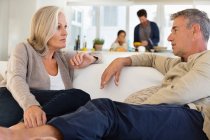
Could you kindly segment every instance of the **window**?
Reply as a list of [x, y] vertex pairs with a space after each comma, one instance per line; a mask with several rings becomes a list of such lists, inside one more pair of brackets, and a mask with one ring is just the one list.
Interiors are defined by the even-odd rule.
[[70, 30], [69, 34], [70, 34], [69, 38], [70, 38], [69, 48], [73, 49], [75, 45], [75, 41], [77, 38], [79, 34], [80, 36], [80, 40], [81, 40], [80, 44], [82, 45], [84, 41], [84, 37], [87, 42], [87, 49], [91, 49], [93, 45], [93, 40], [97, 37], [103, 38], [105, 41], [103, 48], [108, 50], [113, 42], [115, 41], [117, 34], [118, 30], [122, 30], [120, 29], [127, 30], [125, 29], [126, 19], [126, 7], [124, 6], [72, 6], [69, 8], [73, 9], [71, 10], [70, 19], [71, 17], [70, 24]]
[[104, 22], [99, 22], [102, 23], [98, 26], [100, 26], [100, 30], [99, 37], [103, 38], [105, 41], [104, 46], [103, 44], [103, 49], [110, 50], [108, 49], [112, 46], [111, 45], [115, 40], [117, 36], [117, 32], [120, 30], [126, 30], [126, 7], [124, 6], [105, 6], [101, 6], [101, 15], [105, 15], [104, 16], [100, 16], [104, 18], [100, 20]]
[[106, 26], [116, 26], [117, 24], [117, 18], [115, 17], [118, 17], [117, 8], [116, 6], [106, 6], [102, 7], [104, 23], [103, 25]]
[[[171, 31], [172, 22], [170, 19], [171, 14], [184, 9], [189, 8], [193, 8], [193, 4], [189, 4], [177, 5], [157, 4], [159, 5], [154, 4], [146, 5], [123, 5], [125, 6], [116, 5], [112, 6], [108, 5], [102, 6], [103, 5], [87, 6], [69, 6], [70, 12], [70, 32], [69, 34], [70, 42], [68, 46], [73, 49], [75, 44], [75, 40], [79, 34], [81, 41], [80, 43], [82, 46], [84, 38], [86, 39], [88, 49], [91, 49], [93, 45], [93, 41], [96, 37], [103, 38], [105, 41], [103, 49], [108, 50], [113, 42], [115, 41], [117, 34], [118, 30], [125, 30], [127, 35], [126, 37], [130, 44], [128, 45], [132, 46], [133, 38], [133, 34], [135, 26], [140, 23], [138, 18], [136, 14], [139, 9], [143, 9], [147, 10], [148, 17], [147, 18], [151, 21], [156, 22], [159, 28], [160, 32], [160, 39], [159, 46], [167, 47], [168, 50], [172, 50], [171, 45], [167, 40], [168, 36]], [[210, 11], [207, 9], [210, 9], [210, 5], [208, 4], [204, 5], [195, 3], [197, 4], [194, 7], [203, 10], [207, 12], [210, 17]], [[210, 49], [210, 42], [207, 47]]]
[[76, 40], [79, 34], [80, 38], [80, 49], [81, 47], [82, 49], [84, 40], [88, 41], [87, 42], [87, 46], [88, 48], [92, 48], [92, 42], [96, 35], [96, 26], [95, 28], [96, 22], [96, 8], [92, 6], [73, 6], [68, 8], [72, 9], [70, 10], [70, 24], [69, 37], [70, 41], [68, 46], [70, 49], [74, 49]]

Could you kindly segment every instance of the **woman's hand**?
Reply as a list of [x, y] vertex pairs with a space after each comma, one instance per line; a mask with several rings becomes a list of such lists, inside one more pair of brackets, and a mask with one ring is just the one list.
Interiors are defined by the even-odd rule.
[[37, 105], [33, 105], [31, 106], [27, 109], [26, 110], [24, 113], [24, 123], [26, 128], [31, 128], [40, 126], [46, 124], [47, 120], [45, 112], [38, 106]]
[[95, 62], [96, 60], [96, 58], [91, 55], [87, 53], [82, 53], [84, 52], [76, 54], [73, 58], [70, 59], [70, 63], [73, 67], [74, 68], [82, 68], [87, 66]]

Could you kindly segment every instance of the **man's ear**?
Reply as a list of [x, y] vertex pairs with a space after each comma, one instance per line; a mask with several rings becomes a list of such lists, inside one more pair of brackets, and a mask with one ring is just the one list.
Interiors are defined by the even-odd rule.
[[200, 37], [201, 33], [201, 28], [199, 24], [193, 24], [192, 26], [193, 38], [196, 39], [199, 37]]
[[198, 24], [193, 24], [192, 26], [193, 34], [196, 34], [201, 32], [200, 25]]

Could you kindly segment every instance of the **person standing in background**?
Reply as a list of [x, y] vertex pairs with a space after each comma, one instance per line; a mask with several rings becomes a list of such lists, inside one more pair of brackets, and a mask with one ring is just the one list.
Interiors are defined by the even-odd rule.
[[115, 42], [113, 42], [111, 46], [110, 51], [116, 51], [123, 52], [127, 51], [127, 47], [128, 47], [127, 43], [125, 41], [126, 36], [126, 32], [123, 30], [119, 30], [117, 34], [117, 38], [116, 38]]
[[159, 34], [159, 29], [156, 23], [148, 20], [147, 17], [147, 13], [145, 9], [140, 9], [137, 13], [137, 15], [140, 21], [140, 24], [136, 25], [136, 27], [134, 29], [134, 42], [141, 42], [141, 46], [145, 46], [145, 49], [150, 52], [150, 49], [153, 49], [155, 45], [156, 46], [157, 46], [160, 39]]

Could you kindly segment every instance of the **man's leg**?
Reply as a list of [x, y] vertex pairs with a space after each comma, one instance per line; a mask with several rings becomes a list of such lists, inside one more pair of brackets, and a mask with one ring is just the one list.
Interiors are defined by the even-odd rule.
[[0, 129], [0, 140], [5, 140], [9, 139], [18, 140], [22, 140], [30, 138], [50, 136], [61, 140], [63, 135], [64, 140], [84, 139], [87, 140], [107, 139], [108, 140], [129, 140], [127, 139], [136, 140], [170, 140], [207, 140], [206, 136], [202, 130], [203, 123], [203, 119], [200, 113], [194, 110], [184, 107], [172, 105], [130, 105], [122, 103], [117, 102], [113, 102], [108, 99], [98, 99], [90, 102], [83, 107], [80, 108], [77, 112], [63, 116], [55, 118], [48, 123], [53, 126], [47, 125], [35, 128], [18, 130]]
[[131, 105], [117, 102], [113, 102], [108, 99], [97, 99], [89, 102], [74, 113], [65, 115], [51, 120], [49, 124], [58, 128], [63, 135], [65, 140], [74, 139], [99, 140], [103, 139], [112, 140], [129, 140], [127, 139], [136, 140], [142, 140], [140, 139], [149, 140], [190, 140], [207, 140], [206, 136], [202, 130], [203, 124], [203, 119], [201, 113], [198, 112], [185, 107], [173, 105]]

